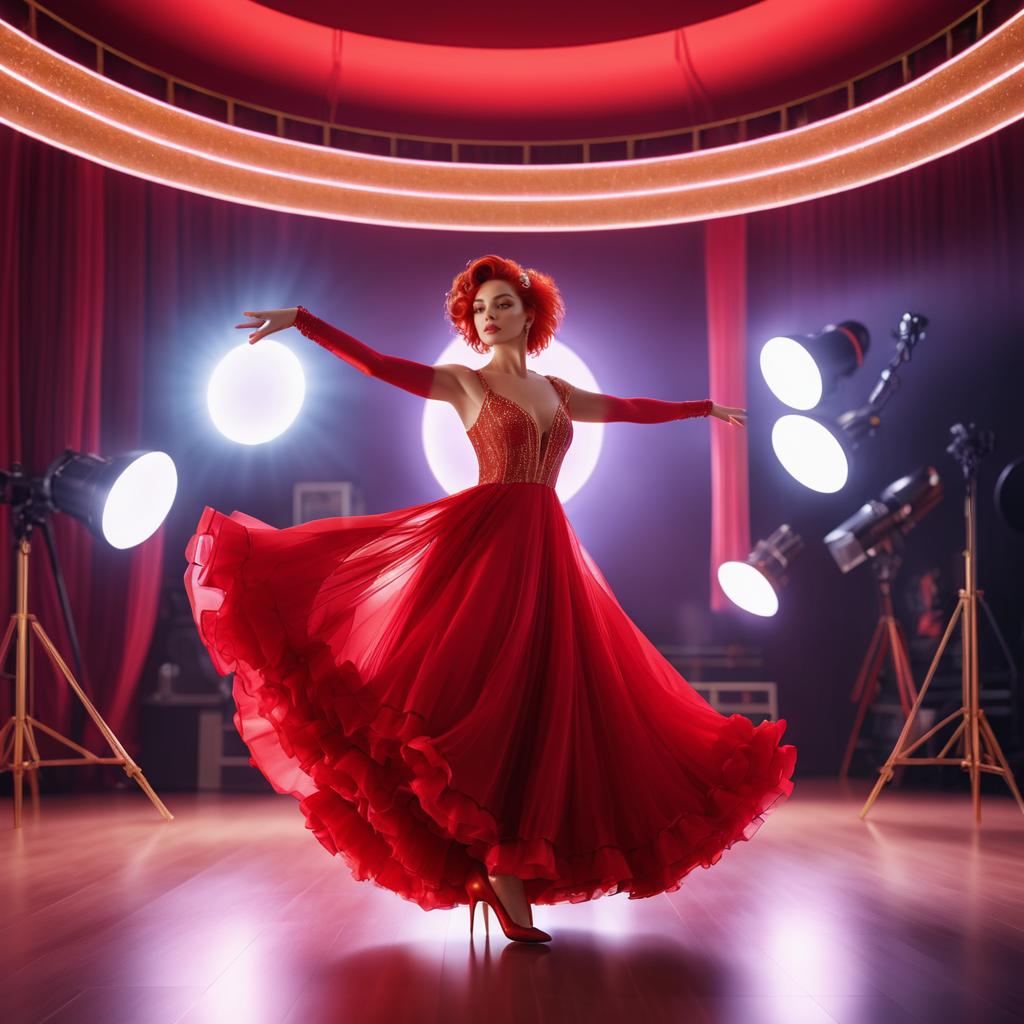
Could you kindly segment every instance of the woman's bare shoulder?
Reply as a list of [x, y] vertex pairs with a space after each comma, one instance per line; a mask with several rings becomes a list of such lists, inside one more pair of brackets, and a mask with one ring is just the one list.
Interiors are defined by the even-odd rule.
[[459, 408], [461, 403], [466, 396], [477, 398], [482, 389], [478, 379], [471, 368], [459, 363], [434, 364], [434, 384], [431, 397], [447, 401]]
[[456, 363], [436, 364], [434, 368], [437, 374], [445, 376], [457, 384], [462, 390], [466, 390], [467, 381], [471, 390], [475, 384], [479, 386], [475, 373], [470, 367]]

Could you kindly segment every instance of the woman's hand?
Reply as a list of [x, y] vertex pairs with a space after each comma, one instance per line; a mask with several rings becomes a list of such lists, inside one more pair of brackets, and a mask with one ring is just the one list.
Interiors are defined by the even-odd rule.
[[249, 337], [249, 343], [254, 344], [265, 336], [290, 327], [294, 324], [298, 307], [291, 308], [246, 312], [242, 314], [247, 317], [255, 318], [254, 322], [238, 323], [235, 328], [256, 329]]
[[742, 408], [726, 407], [713, 402], [712, 405], [711, 415], [722, 420], [727, 423], [737, 426], [745, 426], [746, 418], [746, 410]]

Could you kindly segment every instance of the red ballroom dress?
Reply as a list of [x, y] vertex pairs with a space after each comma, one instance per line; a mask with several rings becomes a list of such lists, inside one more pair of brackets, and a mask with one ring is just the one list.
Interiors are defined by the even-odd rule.
[[[492, 873], [519, 876], [531, 904], [578, 902], [625, 891], [632, 900], [676, 889], [691, 869], [714, 865], [729, 846], [754, 835], [768, 811], [790, 796], [797, 749], [781, 742], [786, 720], [753, 723], [742, 714], [723, 715], [697, 694], [628, 617], [567, 519], [554, 485], [573, 434], [566, 381], [547, 377], [560, 398], [558, 412], [546, 433], [526, 410], [494, 391], [479, 373], [486, 394], [468, 437], [479, 460], [479, 483], [431, 502], [376, 514], [329, 518], [280, 530], [237, 511], [227, 515], [206, 506], [186, 550], [185, 584], [203, 643], [221, 674], [233, 673], [234, 723], [258, 768], [277, 792], [297, 799], [307, 827], [330, 854], [341, 854], [354, 879], [371, 880], [428, 910], [467, 904], [465, 881], [474, 858]], [[298, 330], [362, 370], [426, 396], [433, 369], [376, 351], [299, 307]], [[608, 397], [610, 418], [649, 422], [710, 414], [710, 401], [681, 403]]]

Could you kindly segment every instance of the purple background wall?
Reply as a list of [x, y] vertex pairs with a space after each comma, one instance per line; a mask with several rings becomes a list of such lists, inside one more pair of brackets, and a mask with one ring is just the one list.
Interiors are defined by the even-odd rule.
[[[887, 484], [923, 462], [937, 465], [947, 484], [947, 501], [911, 537], [901, 584], [926, 564], [940, 565], [948, 602], [955, 599], [962, 531], [955, 465], [944, 452], [951, 423], [970, 418], [996, 431], [999, 447], [982, 472], [980, 574], [996, 614], [1020, 654], [1024, 544], [997, 521], [990, 499], [996, 471], [1024, 448], [1018, 394], [1024, 371], [1020, 345], [1022, 236], [1020, 193], [1024, 131], [1019, 124], [964, 151], [899, 177], [851, 193], [749, 217], [749, 382], [752, 536], [761, 537], [786, 520], [809, 541], [779, 617], [767, 623], [736, 613], [708, 614], [709, 443], [706, 423], [609, 426], [601, 463], [588, 485], [567, 504], [567, 513], [631, 616], [656, 643], [750, 641], [765, 647], [767, 675], [780, 683], [781, 710], [801, 751], [801, 772], [834, 771], [852, 720], [847, 695], [876, 618], [874, 584], [867, 566], [843, 578], [820, 543], [821, 537]], [[432, 362], [451, 336], [441, 305], [452, 276], [474, 256], [496, 251], [553, 274], [565, 294], [568, 315], [560, 338], [588, 360], [605, 391], [679, 399], [705, 397], [707, 376], [701, 224], [619, 232], [549, 235], [422, 232], [309, 220], [223, 204], [114, 176], [124, 189], [144, 189], [148, 198], [148, 289], [178, 300], [148, 303], [145, 444], [169, 450], [179, 466], [182, 490], [166, 528], [166, 574], [171, 587], [181, 578], [184, 546], [205, 503], [226, 511], [240, 509], [278, 526], [288, 525], [293, 480], [351, 478], [361, 483], [370, 512], [427, 501], [440, 493], [419, 448], [419, 400], [364, 376], [296, 335], [312, 374], [307, 404], [293, 429], [273, 445], [248, 450], [219, 439], [205, 415], [205, 381], [218, 355], [244, 335], [232, 328], [243, 309], [301, 304], [385, 351]], [[784, 477], [770, 452], [769, 431], [780, 409], [758, 382], [755, 356], [762, 339], [784, 330], [814, 331], [830, 320], [861, 319], [872, 331], [873, 345], [864, 368], [836, 399], [835, 412], [861, 401], [894, 350], [888, 331], [908, 308], [931, 317], [929, 335], [902, 373], [903, 385], [845, 492], [832, 497], [812, 495]], [[983, 657], [995, 646], [982, 635]]]

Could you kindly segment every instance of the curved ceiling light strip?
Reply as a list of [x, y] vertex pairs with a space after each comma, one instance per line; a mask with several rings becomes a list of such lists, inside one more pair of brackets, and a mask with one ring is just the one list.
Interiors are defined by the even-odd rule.
[[712, 150], [639, 160], [566, 165], [445, 164], [366, 155], [280, 139], [222, 124], [138, 94], [50, 51], [5, 23], [0, 23], [0, 122], [68, 151], [148, 180], [240, 203], [314, 216], [393, 226], [490, 231], [601, 230], [683, 222], [756, 211], [842, 191], [901, 172], [980, 139], [1024, 115], [1024, 11], [985, 38], [929, 74], [869, 104], [788, 133]]

